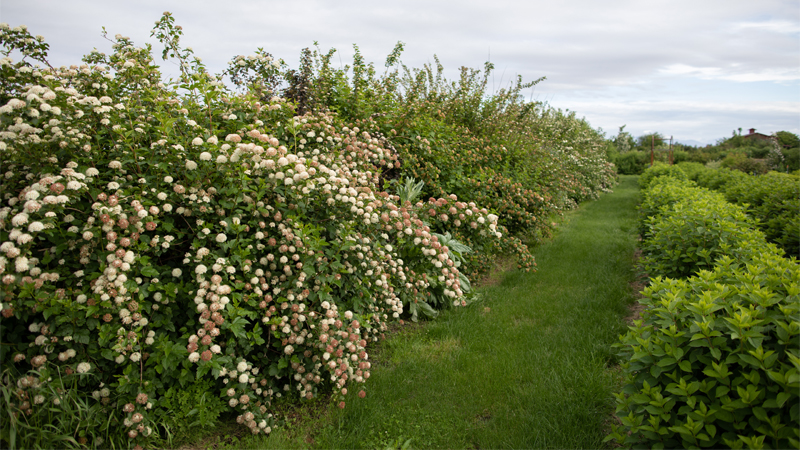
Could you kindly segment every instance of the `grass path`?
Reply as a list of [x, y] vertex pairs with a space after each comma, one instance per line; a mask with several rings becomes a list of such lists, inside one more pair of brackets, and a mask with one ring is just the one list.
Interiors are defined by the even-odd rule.
[[362, 400], [352, 398], [344, 410], [332, 409], [321, 418], [277, 433], [257, 445], [270, 447], [383, 448], [407, 442], [414, 448], [600, 448], [613, 406], [612, 392], [617, 379], [610, 347], [625, 329], [624, 317], [633, 298], [629, 283], [634, 279], [635, 213], [638, 191], [635, 177], [623, 177], [613, 192], [570, 213], [554, 238], [535, 250], [539, 270], [535, 273], [508, 272], [495, 286], [482, 288], [483, 300], [470, 307], [446, 312], [437, 321], [405, 331], [384, 343], [368, 385], [368, 396]]

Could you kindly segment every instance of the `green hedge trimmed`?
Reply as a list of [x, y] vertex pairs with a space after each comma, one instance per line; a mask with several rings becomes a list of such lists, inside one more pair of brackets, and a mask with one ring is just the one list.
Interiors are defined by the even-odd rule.
[[679, 167], [658, 162], [657, 162], [645, 171], [639, 178], [639, 185], [642, 190], [647, 189], [652, 181], [656, 178], [664, 176], [669, 176], [678, 179], [689, 179], [686, 175]]
[[[662, 207], [658, 215], [647, 218], [645, 222], [646, 233], [642, 245], [642, 266], [645, 272], [652, 276], [685, 277], [695, 274], [699, 269], [711, 269], [720, 256], [733, 252], [745, 242], [752, 241], [755, 246], [764, 247], [768, 245], [762, 233], [754, 228], [754, 224], [741, 207], [727, 202], [722, 195], [698, 188], [683, 190], [689, 196], [670, 205]], [[772, 250], [778, 252], [777, 248]]]
[[685, 172], [689, 179], [696, 181], [697, 185], [722, 192], [728, 201], [747, 207], [747, 213], [759, 221], [759, 227], [764, 233], [768, 241], [775, 243], [785, 250], [789, 255], [800, 256], [800, 177], [784, 173], [770, 172], [764, 175], [748, 175], [737, 170], [700, 168], [691, 163], [682, 163], [677, 166]]
[[681, 279], [654, 277], [639, 301], [648, 308], [616, 345], [625, 375], [625, 386], [617, 396], [617, 415], [620, 421], [606, 438], [626, 447], [659, 448], [799, 448], [800, 443], [800, 265], [795, 258], [783, 258], [783, 251], [768, 243], [740, 207], [726, 202], [721, 195], [694, 186], [691, 181], [649, 176], [656, 180], [645, 194], [642, 211], [653, 214], [647, 220], [649, 228], [644, 244], [646, 269], [674, 276], [697, 272], [693, 277]]
[[800, 269], [797, 263], [769, 252], [754, 255], [749, 264], [724, 256], [712, 271], [704, 271], [688, 280], [656, 278], [644, 292], [641, 302], [647, 306], [642, 316], [617, 345], [626, 379], [626, 387], [617, 395], [617, 414], [622, 423], [607, 438], [626, 446], [652, 448], [798, 448], [800, 411], [800, 351], [797, 346], [800, 332]]

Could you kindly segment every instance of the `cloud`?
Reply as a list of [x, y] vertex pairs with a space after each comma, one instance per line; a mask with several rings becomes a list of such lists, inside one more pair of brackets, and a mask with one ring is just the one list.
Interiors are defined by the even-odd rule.
[[[409, 0], [387, 4], [363, 0], [296, 0], [289, 2], [195, 0], [191, 2], [160, 0], [121, 1], [75, 0], [64, 2], [38, 0], [1, 0], [0, 20], [14, 25], [24, 23], [51, 43], [51, 60], [56, 64], [74, 64], [94, 47], [109, 53], [111, 44], [100, 36], [101, 25], [112, 35], [119, 33], [132, 37], [136, 45], [153, 44], [160, 63], [160, 46], [149, 34], [154, 22], [168, 9], [183, 28], [182, 44], [192, 46], [213, 73], [221, 72], [234, 55], [251, 53], [259, 46], [296, 68], [301, 49], [319, 42], [321, 49], [338, 48], [335, 65], [352, 64], [353, 44], [358, 44], [364, 58], [379, 69], [398, 40], [407, 43], [401, 60], [410, 67], [420, 67], [438, 55], [449, 79], [457, 79], [459, 66], [481, 68], [488, 59], [497, 67], [490, 81], [496, 90], [521, 74], [527, 82], [545, 75], [548, 80], [534, 88], [534, 95], [561, 102], [574, 102], [569, 109], [584, 110], [592, 125], [618, 120], [614, 128], [635, 118], [609, 114], [609, 100], [624, 105], [637, 105], [638, 114], [667, 114], [662, 101], [716, 103], [722, 96], [720, 89], [684, 91], [686, 80], [737, 85], [735, 96], [758, 99], [766, 83], [771, 84], [771, 97], [800, 101], [800, 19], [800, 4], [795, 1], [665, 0], [553, 1], [479, 0]], [[753, 110], [750, 122], [766, 115], [767, 111]], [[735, 120], [716, 109], [722, 120]], [[175, 72], [173, 65], [165, 64], [168, 73]]]
[[740, 30], [746, 30], [755, 29], [762, 30], [774, 33], [797, 34], [800, 33], [800, 23], [784, 20], [766, 20], [768, 21], [750, 22], [743, 22], [732, 25]]
[[729, 68], [728, 70], [718, 67], [694, 67], [684, 64], [673, 64], [659, 70], [661, 74], [669, 76], [690, 76], [708, 80], [712, 80], [716, 79], [743, 82], [772, 81], [778, 82], [800, 80], [800, 68], [766, 68], [750, 72], [740, 73], [735, 73], [736, 67]]
[[603, 128], [607, 136], [616, 135], [619, 126], [626, 125], [626, 130], [636, 137], [654, 131], [659, 131], [667, 136], [673, 135], [679, 140], [695, 140], [706, 143], [712, 143], [722, 137], [727, 137], [734, 128], [756, 128], [767, 134], [784, 130], [800, 134], [800, 101], [771, 102], [763, 101], [748, 101], [710, 102], [699, 100], [615, 101], [583, 101], [569, 100], [563, 103], [554, 103], [554, 108], [569, 104], [569, 109], [577, 112], [578, 116], [585, 116], [593, 126]]

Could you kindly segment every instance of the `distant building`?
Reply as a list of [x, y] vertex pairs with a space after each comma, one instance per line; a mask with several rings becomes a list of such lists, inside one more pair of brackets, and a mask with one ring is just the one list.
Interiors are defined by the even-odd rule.
[[761, 133], [757, 133], [755, 128], [750, 128], [749, 130], [749, 134], [743, 135], [742, 137], [746, 139], [761, 140], [772, 140], [773, 138], [772, 136], [763, 134]]

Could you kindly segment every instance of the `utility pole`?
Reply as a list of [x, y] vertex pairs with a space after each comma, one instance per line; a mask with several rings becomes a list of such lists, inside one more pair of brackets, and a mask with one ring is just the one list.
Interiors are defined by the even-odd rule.
[[651, 167], [653, 166], [654, 162], [654, 135], [651, 135]]

